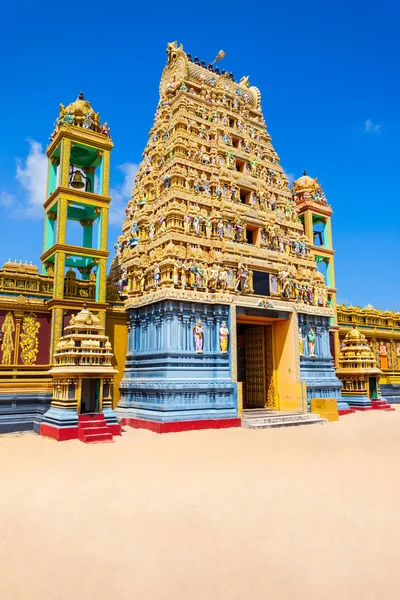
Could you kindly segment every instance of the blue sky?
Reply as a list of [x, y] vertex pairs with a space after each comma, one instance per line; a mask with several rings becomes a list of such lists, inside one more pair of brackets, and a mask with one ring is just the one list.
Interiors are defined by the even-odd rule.
[[1, 124], [0, 163], [0, 264], [10, 257], [39, 264], [43, 232], [42, 211], [45, 160], [43, 153], [61, 102], [68, 105], [82, 89], [96, 111], [111, 125], [115, 147], [112, 154], [113, 223], [110, 227], [110, 248], [119, 233], [119, 216], [131, 193], [135, 164], [140, 161], [157, 103], [159, 79], [165, 63], [167, 42], [178, 39], [189, 53], [211, 61], [221, 47], [227, 53], [222, 65], [238, 78], [245, 74], [261, 90], [263, 111], [272, 140], [287, 173], [297, 178], [305, 167], [311, 176], [318, 177], [334, 210], [333, 233], [336, 252], [336, 280], [339, 301], [400, 310], [399, 244], [400, 236], [398, 171], [400, 162], [399, 98], [400, 94], [398, 30], [400, 3], [392, 1], [278, 2], [153, 2], [142, 3], [99, 0], [91, 5], [23, 1], [18, 3], [6, 2], [2, 8], [2, 30], [0, 38]]

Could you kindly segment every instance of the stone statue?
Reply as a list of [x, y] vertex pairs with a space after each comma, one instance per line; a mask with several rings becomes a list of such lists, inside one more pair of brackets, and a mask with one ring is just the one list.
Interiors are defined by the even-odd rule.
[[152, 240], [154, 239], [155, 231], [155, 227], [153, 223], [151, 222], [149, 225], [149, 236], [150, 240]]
[[173, 277], [174, 285], [177, 286], [179, 285], [179, 274], [182, 268], [182, 262], [178, 259], [176, 259], [174, 265], [173, 273]]
[[188, 260], [184, 260], [181, 270], [181, 287], [184, 288], [186, 287], [187, 283], [187, 276], [189, 269], [190, 271], [190, 266], [187, 261]]
[[229, 331], [226, 325], [226, 324], [225, 320], [221, 323], [220, 332], [219, 330], [220, 345], [221, 353], [227, 353], [228, 347], [228, 341]]
[[210, 289], [216, 289], [217, 287], [218, 280], [219, 276], [218, 266], [217, 265], [213, 265], [209, 270], [209, 285]]
[[206, 237], [209, 239], [211, 239], [212, 233], [212, 223], [210, 219], [206, 219], [205, 224], [206, 233]]
[[187, 213], [183, 218], [184, 230], [185, 233], [188, 234], [190, 233], [191, 222], [191, 218], [190, 214]]
[[196, 234], [199, 235], [200, 233], [200, 228], [201, 218], [197, 215], [196, 215], [193, 220], [193, 226]]
[[159, 283], [160, 277], [160, 269], [158, 265], [158, 263], [155, 263], [153, 270], [153, 276], [154, 286], [157, 291]]
[[298, 341], [299, 355], [302, 356], [303, 354], [303, 337], [301, 328], [299, 326], [298, 331]]
[[226, 291], [228, 286], [228, 273], [224, 267], [219, 271], [219, 280], [220, 288], [222, 291]]
[[308, 342], [309, 356], [311, 357], [315, 356], [315, 343], [316, 337], [314, 329], [311, 327], [308, 333]]
[[249, 271], [247, 267], [244, 263], [240, 262], [238, 265], [236, 281], [235, 286], [235, 290], [236, 292], [240, 291], [244, 292], [248, 289]]
[[198, 319], [195, 326], [193, 328], [193, 332], [195, 341], [195, 345], [196, 353], [202, 353], [203, 351], [204, 330], [201, 319]]
[[102, 127], [101, 132], [102, 134], [108, 136], [106, 137], [110, 137], [110, 127], [109, 127], [107, 122], [105, 122]]

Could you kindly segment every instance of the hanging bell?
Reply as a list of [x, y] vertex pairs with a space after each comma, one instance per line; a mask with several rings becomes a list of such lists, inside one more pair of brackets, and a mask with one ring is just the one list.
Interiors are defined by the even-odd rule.
[[71, 187], [78, 189], [81, 189], [85, 187], [83, 180], [82, 174], [78, 171], [74, 171], [73, 174], [71, 182]]

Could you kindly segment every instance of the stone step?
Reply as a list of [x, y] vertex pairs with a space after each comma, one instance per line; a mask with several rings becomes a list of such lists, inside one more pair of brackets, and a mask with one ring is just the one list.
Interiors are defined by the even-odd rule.
[[107, 425], [103, 426], [99, 425], [97, 427], [93, 427], [83, 428], [78, 426], [78, 434], [80, 433], [85, 436], [88, 435], [97, 434], [101, 434], [105, 433], [107, 434], [111, 433]]
[[260, 417], [262, 416], [251, 416], [249, 419], [246, 414], [242, 417], [241, 426], [247, 428], [255, 428], [259, 429], [263, 428], [282, 427], [315, 424], [323, 424], [327, 422], [327, 419], [322, 419], [319, 415], [310, 413], [290, 414], [280, 414], [274, 413], [276, 414]]
[[107, 442], [111, 442], [113, 441], [113, 437], [111, 433], [100, 433], [94, 434], [90, 433], [92, 434], [84, 434], [82, 438], [78, 438], [85, 443], [93, 443], [98, 442], [96, 443]]

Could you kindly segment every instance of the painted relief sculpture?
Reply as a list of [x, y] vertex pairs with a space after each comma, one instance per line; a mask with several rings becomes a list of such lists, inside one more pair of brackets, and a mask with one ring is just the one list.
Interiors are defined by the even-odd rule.
[[228, 329], [225, 321], [222, 322], [219, 332], [220, 334], [220, 348], [222, 353], [225, 354], [227, 353], [228, 349], [229, 329]]
[[5, 317], [1, 330], [2, 334], [2, 341], [1, 346], [2, 354], [1, 363], [4, 365], [9, 365], [12, 363], [13, 353], [14, 347], [13, 336], [15, 329], [13, 314], [10, 312], [8, 312]]
[[22, 321], [22, 329], [20, 337], [21, 358], [24, 364], [29, 365], [35, 364], [39, 346], [38, 335], [40, 324], [36, 321], [36, 317], [33, 313], [28, 315], [25, 315]]

